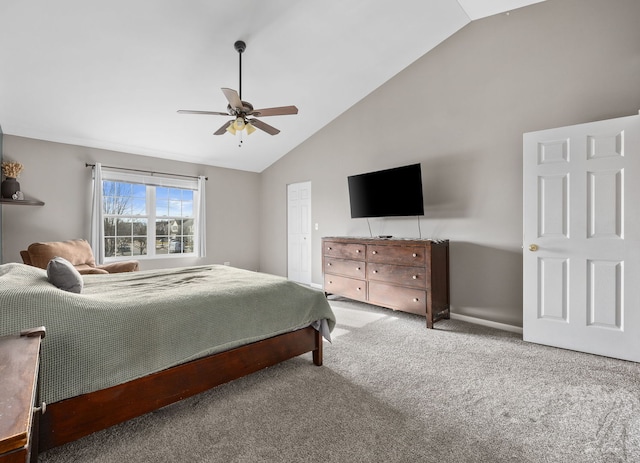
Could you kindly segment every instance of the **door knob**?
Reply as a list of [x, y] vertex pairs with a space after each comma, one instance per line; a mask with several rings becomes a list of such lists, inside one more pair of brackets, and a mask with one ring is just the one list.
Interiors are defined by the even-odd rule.
[[533, 252], [537, 251], [539, 248], [537, 244], [530, 244], [529, 246], [529, 250]]

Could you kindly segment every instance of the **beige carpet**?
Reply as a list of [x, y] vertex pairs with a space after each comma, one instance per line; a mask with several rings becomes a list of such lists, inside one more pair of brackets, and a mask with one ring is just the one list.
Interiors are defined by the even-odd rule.
[[40, 455], [40, 462], [366, 462], [640, 462], [640, 368], [637, 364], [526, 343], [518, 335], [453, 320], [438, 322], [435, 330], [426, 330], [423, 318], [338, 299], [331, 302], [339, 319], [332, 345], [326, 345], [324, 367], [312, 366], [309, 354]]

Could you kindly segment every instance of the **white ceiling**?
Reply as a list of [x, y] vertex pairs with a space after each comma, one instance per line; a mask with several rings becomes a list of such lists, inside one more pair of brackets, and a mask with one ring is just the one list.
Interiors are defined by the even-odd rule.
[[[1, 0], [0, 5], [0, 125], [6, 134], [258, 172], [263, 170], [470, 21], [535, 3], [541, 0], [336, 0], [314, 1], [272, 0], [257, 1], [181, 0]], [[299, 115], [267, 117], [262, 120], [282, 130], [276, 137], [257, 130], [238, 147], [238, 138], [228, 134], [214, 137], [213, 132], [229, 119], [222, 116], [179, 115], [177, 109], [226, 111], [227, 102], [220, 87], [238, 88], [238, 55], [232, 46], [239, 38], [248, 44], [242, 59], [242, 98], [259, 108], [296, 104]]]

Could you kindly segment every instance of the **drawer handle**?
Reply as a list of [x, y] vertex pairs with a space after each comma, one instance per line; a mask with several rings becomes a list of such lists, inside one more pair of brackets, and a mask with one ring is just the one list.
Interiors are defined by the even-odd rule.
[[361, 288], [359, 287], [357, 287], [357, 291], [361, 291]]
[[413, 279], [415, 280], [419, 277], [417, 275], [413, 275], [412, 278]]
[[333, 265], [330, 263], [328, 263], [327, 266], [329, 266], [329, 267]]
[[327, 247], [327, 250], [332, 250], [332, 248], [331, 247]]
[[373, 270], [373, 274], [377, 274], [379, 272], [377, 270]]
[[413, 301], [415, 302], [419, 302], [419, 299], [418, 298], [414, 298]]
[[417, 253], [413, 253], [412, 255], [414, 258], [417, 257]]
[[372, 254], [375, 255], [377, 254], [377, 251], [372, 251]]
[[356, 253], [360, 253], [361, 252], [358, 248], [356, 251]]
[[330, 279], [329, 282], [329, 284], [332, 284], [333, 283]]
[[41, 412], [41, 413], [43, 416], [46, 412], [46, 408], [47, 406], [45, 402], [42, 402], [40, 407], [34, 407], [33, 410], [34, 413]]
[[361, 267], [357, 267], [356, 270], [359, 271], [361, 270]]

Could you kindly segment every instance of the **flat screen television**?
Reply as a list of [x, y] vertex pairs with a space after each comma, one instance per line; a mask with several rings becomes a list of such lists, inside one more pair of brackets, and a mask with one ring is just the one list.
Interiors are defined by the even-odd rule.
[[348, 183], [351, 213], [351, 218], [360, 218], [398, 216], [419, 216], [424, 214], [421, 168], [419, 163], [405, 166], [384, 170], [349, 176]]

